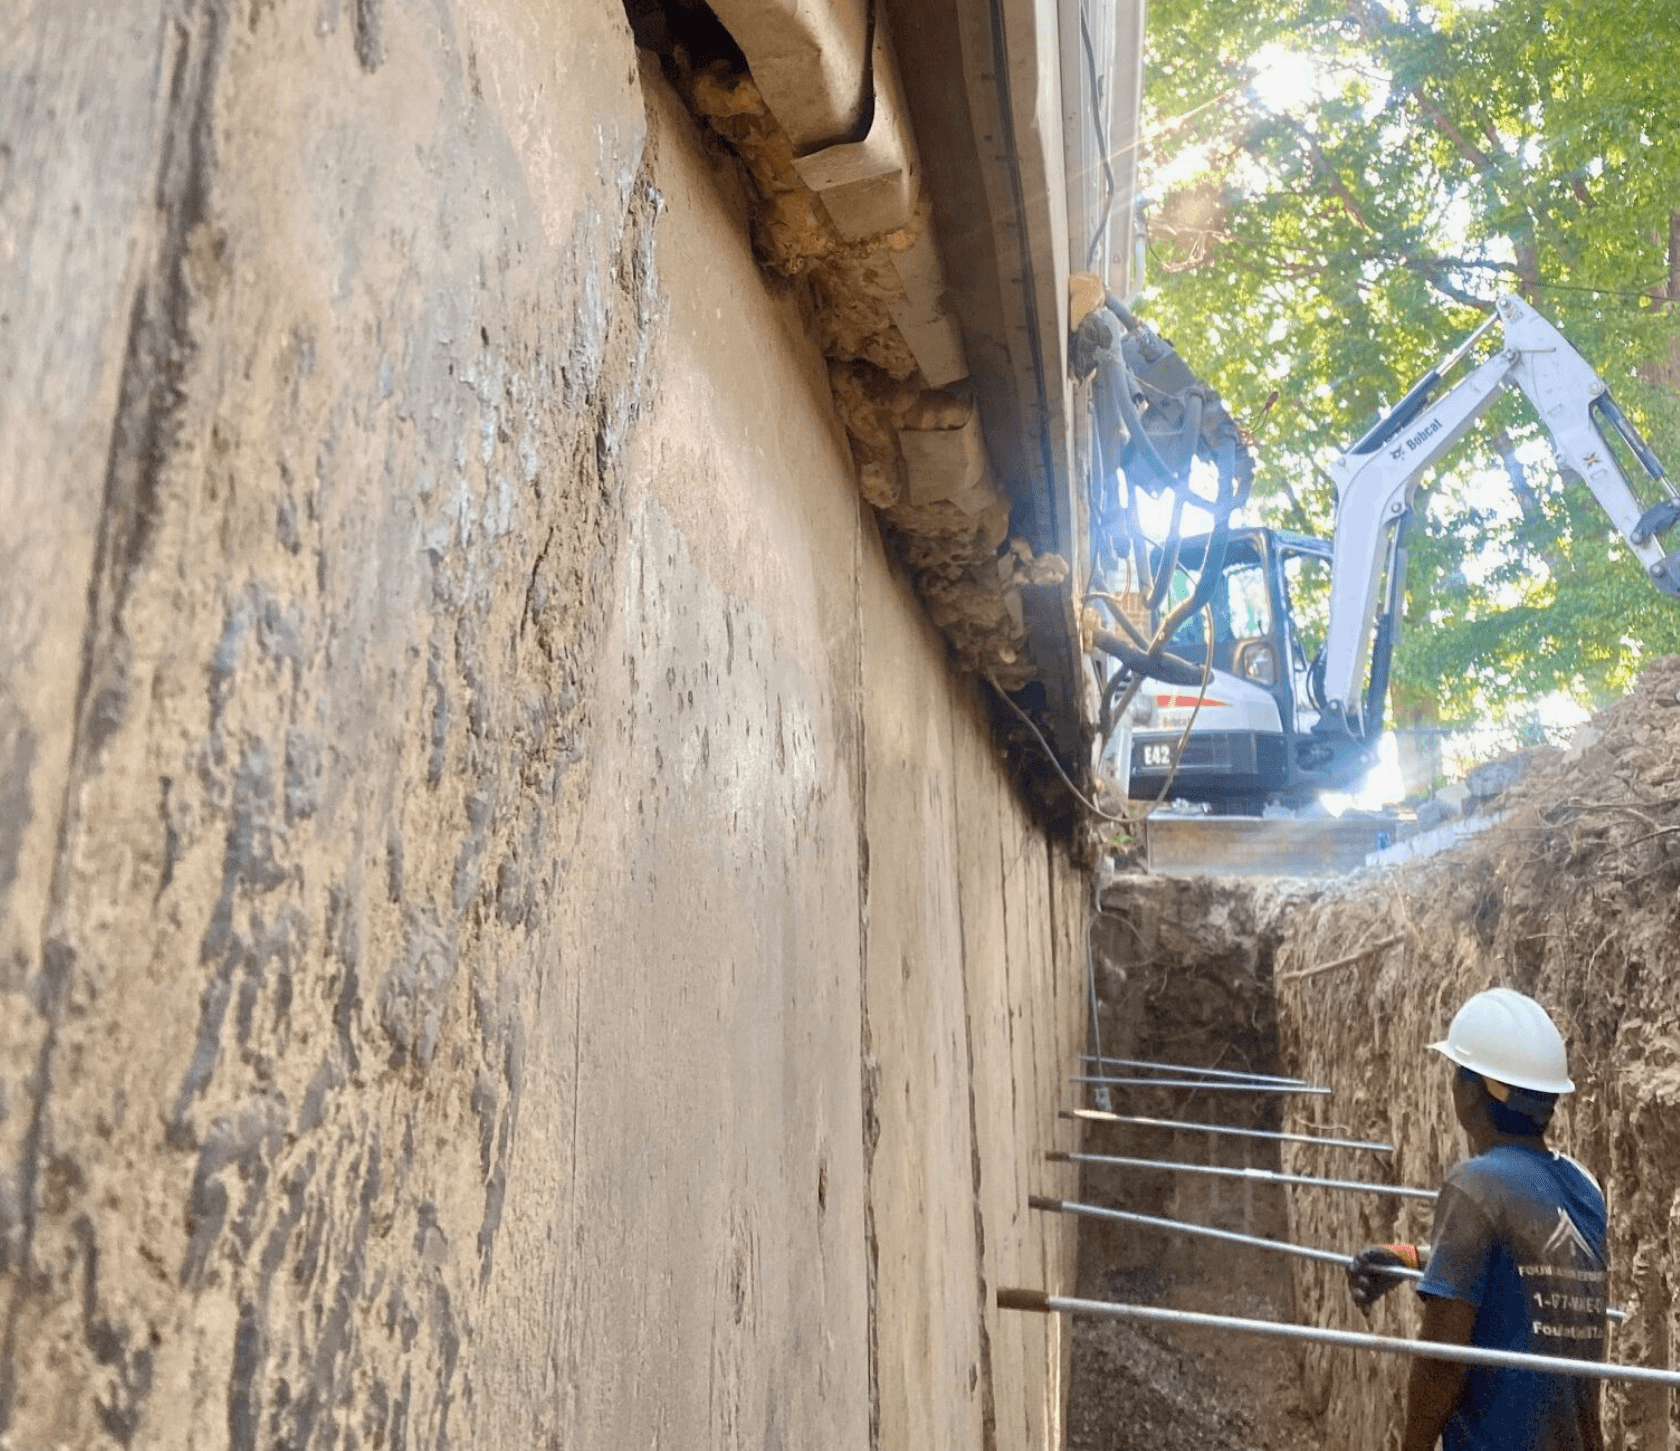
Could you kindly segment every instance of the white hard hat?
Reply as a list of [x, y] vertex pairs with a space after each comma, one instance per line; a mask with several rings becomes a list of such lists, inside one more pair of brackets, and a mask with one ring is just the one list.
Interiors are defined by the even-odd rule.
[[1550, 1095], [1573, 1092], [1575, 1086], [1568, 1076], [1565, 1045], [1558, 1030], [1540, 1003], [1512, 989], [1495, 988], [1474, 995], [1457, 1011], [1445, 1040], [1428, 1045], [1458, 1065], [1507, 1086]]

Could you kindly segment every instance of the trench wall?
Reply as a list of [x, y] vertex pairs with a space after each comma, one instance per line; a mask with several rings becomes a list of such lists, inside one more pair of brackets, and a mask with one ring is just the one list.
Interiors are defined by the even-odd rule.
[[107, 9], [30, 0], [0, 18], [0, 854], [0, 1444], [36, 1446], [1057, 1446], [1066, 1348], [1058, 1321], [991, 1311], [996, 1285], [1067, 1283], [1073, 1231], [1025, 1211], [1028, 1191], [1066, 1191], [1035, 1163], [1084, 1022], [1082, 877], [1018, 806], [973, 687], [955, 678], [860, 500], [804, 304], [754, 265], [743, 184], [636, 53], [616, 3], [216, 0]]
[[[1568, 753], [1551, 753], [1501, 799], [1503, 825], [1453, 854], [1384, 874], [1353, 877], [1286, 921], [1275, 965], [1284, 1057], [1290, 1068], [1337, 1091], [1289, 1115], [1292, 1126], [1351, 1131], [1393, 1142], [1392, 1182], [1432, 1187], [1465, 1149], [1449, 1103], [1450, 1066], [1429, 1050], [1464, 999], [1487, 986], [1508, 985], [1539, 998], [1565, 1032], [1577, 1093], [1562, 1100], [1550, 1141], [1583, 1162], [1605, 1186], [1611, 1214], [1611, 1300], [1631, 1317], [1609, 1335], [1608, 1354], [1619, 1361], [1672, 1368], [1680, 1351], [1674, 1307], [1680, 1272], [1680, 910], [1680, 658], [1653, 664], [1629, 696], [1595, 720]], [[1313, 1347], [1301, 1358], [1307, 1398], [1330, 1444], [1371, 1451], [1394, 1444], [1401, 1424], [1404, 1366]], [[1350, 1250], [1373, 1240], [1429, 1238], [1429, 1205], [1305, 1192], [1292, 1198], [1295, 1239]], [[1608, 1445], [1650, 1451], [1680, 1445], [1672, 1398], [1661, 1391], [1608, 1389], [1604, 1401]], [[1296, 1303], [1305, 1322], [1365, 1329], [1338, 1272], [1308, 1265], [1296, 1274]], [[1416, 1334], [1416, 1298], [1403, 1288], [1382, 1301], [1370, 1323], [1383, 1333]], [[1391, 943], [1335, 971], [1291, 981], [1286, 975]], [[1285, 1151], [1284, 1162], [1309, 1171], [1308, 1150]]]
[[[1204, 879], [1173, 879], [1136, 875], [1106, 883], [1092, 935], [1098, 970], [1101, 1051], [1109, 1057], [1277, 1074], [1278, 1036], [1270, 980], [1270, 944], [1255, 897]], [[1089, 1202], [1263, 1236], [1282, 1235], [1288, 1226], [1283, 1200], [1275, 1189], [1229, 1178], [1085, 1163], [1082, 1167], [1082, 1198]], [[1269, 1141], [1143, 1125], [1088, 1121], [1077, 1126], [1063, 1122], [1064, 1135], [1088, 1153], [1201, 1165], [1276, 1168], [1277, 1146]], [[1206, 1243], [1144, 1227], [1082, 1221], [1079, 1292], [1104, 1299], [1141, 1272], [1191, 1273], [1207, 1258]], [[1147, 1088], [1133, 1085], [1108, 1088], [1110, 1110], [1121, 1115], [1275, 1131], [1281, 1123], [1281, 1099], [1262, 1095]], [[1081, 1069], [1085, 1074], [1118, 1078], [1171, 1077], [1112, 1064]], [[1099, 1090], [1094, 1084], [1068, 1100], [1095, 1107]]]
[[[1200, 879], [1160, 878], [1137, 874], [1105, 881], [1092, 931], [1103, 1054], [1116, 1058], [1276, 1074], [1279, 1048], [1271, 975], [1279, 903], [1288, 892]], [[1178, 1446], [1246, 1448], [1321, 1444], [1307, 1436], [1292, 1393], [1295, 1367], [1286, 1350], [1264, 1343], [1234, 1344], [1222, 1334], [1083, 1318], [1075, 1323], [1068, 1420], [1070, 1449]], [[1082, 1162], [1078, 1199], [1087, 1204], [1279, 1241], [1289, 1234], [1286, 1190], [1261, 1178], [1197, 1173], [1202, 1168], [1277, 1170], [1277, 1141], [1173, 1125], [1209, 1125], [1240, 1131], [1276, 1132], [1282, 1121], [1281, 1099], [1274, 1094], [1144, 1086], [1134, 1082], [1093, 1086], [1071, 1093], [1068, 1102], [1154, 1122], [1062, 1121], [1060, 1138], [1090, 1154], [1182, 1166]], [[1287, 1262], [1279, 1255], [1151, 1226], [1080, 1216], [1077, 1294], [1085, 1298], [1273, 1320], [1293, 1319], [1293, 1287]], [[1174, 1078], [1116, 1062], [1103, 1066], [1100, 1075], [1121, 1079]]]

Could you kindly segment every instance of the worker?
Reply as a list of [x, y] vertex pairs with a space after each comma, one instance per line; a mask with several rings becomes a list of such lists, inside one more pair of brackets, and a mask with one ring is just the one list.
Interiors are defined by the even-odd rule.
[[[1573, 1091], [1562, 1037], [1540, 1003], [1514, 990], [1496, 988], [1471, 997], [1455, 1015], [1445, 1040], [1429, 1045], [1456, 1065], [1452, 1086], [1453, 1107], [1469, 1142], [1470, 1157], [1448, 1169], [1435, 1207], [1431, 1244], [1368, 1245], [1349, 1264], [1350, 1290], [1363, 1310], [1400, 1281], [1384, 1271], [1401, 1266], [1425, 1272], [1416, 1288], [1423, 1301], [1423, 1339], [1579, 1359], [1603, 1359], [1608, 1265], [1605, 1199], [1595, 1179], [1577, 1162], [1546, 1147], [1545, 1133], [1559, 1095]], [[1433, 1451], [1439, 1437], [1446, 1451], [1602, 1451], [1597, 1380], [1418, 1358], [1410, 1373], [1402, 1451]]]

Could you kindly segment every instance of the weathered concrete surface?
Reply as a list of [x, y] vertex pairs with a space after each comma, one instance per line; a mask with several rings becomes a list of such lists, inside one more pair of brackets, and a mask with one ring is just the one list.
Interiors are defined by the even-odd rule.
[[1060, 1446], [1066, 1327], [1054, 1317], [998, 1316], [990, 1301], [998, 1285], [1072, 1283], [1074, 1227], [1033, 1223], [1025, 1204], [1037, 1184], [1071, 1185], [1070, 1170], [1041, 1163], [1079, 1044], [1069, 1030], [1081, 1020], [1085, 944], [1079, 939], [1082, 884], [998, 789], [998, 767], [972, 716], [928, 709], [918, 685], [937, 679], [938, 658], [925, 631], [909, 629], [908, 592], [879, 577], [863, 596], [868, 862], [865, 1025], [875, 1137], [870, 1160], [880, 1362], [881, 1446]]
[[9, 1446], [1056, 1445], [1064, 1348], [1055, 1325], [989, 1310], [997, 1283], [1066, 1283], [1072, 1241], [1024, 1213], [1043, 1143], [1081, 1019], [1080, 879], [1024, 815], [991, 751], [981, 710], [879, 547], [806, 315], [754, 267], [743, 207], [610, 4], [201, 4], [109, 16], [44, 2], [0, 19], [0, 235], [7, 249], [0, 364], [0, 1330], [0, 1434]]

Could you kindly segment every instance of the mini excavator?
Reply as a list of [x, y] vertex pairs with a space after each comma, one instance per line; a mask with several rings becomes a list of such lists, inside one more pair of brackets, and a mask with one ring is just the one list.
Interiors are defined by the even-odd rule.
[[[1177, 625], [1157, 666], [1145, 665], [1143, 688], [1132, 693], [1129, 794], [1138, 798], [1162, 794], [1207, 803], [1219, 814], [1257, 814], [1266, 802], [1305, 805], [1321, 791], [1353, 789], [1374, 761], [1405, 597], [1407, 534], [1420, 479], [1507, 389], [1520, 389], [1546, 427], [1562, 474], [1585, 482], [1658, 591], [1680, 599], [1680, 549], [1662, 543], [1680, 521], [1680, 500], [1661, 465], [1590, 365], [1552, 324], [1515, 296], [1504, 295], [1487, 321], [1415, 385], [1381, 420], [1330, 465], [1338, 497], [1333, 542], [1266, 528], [1230, 529], [1177, 541], [1165, 568], [1178, 574], [1213, 569], [1207, 583], [1198, 583], [1198, 610]], [[1650, 507], [1641, 506], [1610, 445], [1618, 438], [1664, 496]], [[1442, 382], [1497, 322], [1504, 346], [1437, 398]], [[1320, 641], [1299, 603], [1328, 591]], [[1174, 598], [1172, 589], [1159, 594], [1156, 615], [1166, 616]]]

